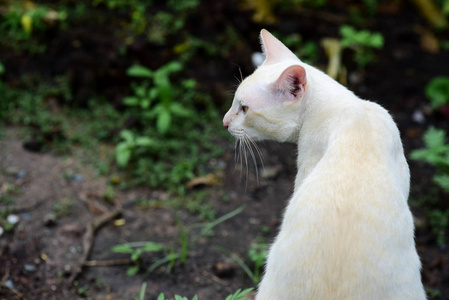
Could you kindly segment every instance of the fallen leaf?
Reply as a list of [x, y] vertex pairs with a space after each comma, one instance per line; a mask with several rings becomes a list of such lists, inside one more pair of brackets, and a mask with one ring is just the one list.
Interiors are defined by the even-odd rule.
[[120, 219], [114, 220], [113, 224], [116, 226], [121, 226], [125, 225], [126, 221], [126, 220], [122, 218]]
[[198, 177], [191, 180], [186, 184], [187, 188], [190, 189], [200, 186], [211, 186], [218, 185], [220, 181], [219, 180], [217, 176], [213, 174], [209, 174], [207, 175], [202, 177]]
[[432, 54], [436, 54], [440, 51], [439, 42], [435, 35], [431, 31], [420, 26], [416, 26], [415, 28], [415, 32], [419, 33], [420, 39], [420, 46], [422, 50]]

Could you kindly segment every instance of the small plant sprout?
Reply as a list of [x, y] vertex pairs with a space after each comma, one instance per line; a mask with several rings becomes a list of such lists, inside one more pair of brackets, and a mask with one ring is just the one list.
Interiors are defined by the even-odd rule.
[[[225, 300], [245, 300], [248, 298], [245, 296], [253, 290], [253, 288], [249, 288], [244, 290], [240, 289], [235, 292], [235, 293], [226, 297]], [[177, 295], [176, 294], [174, 299], [177, 300], [189, 300], [187, 297], [184, 297]], [[164, 294], [162, 293], [158, 296], [157, 300], [169, 300], [167, 299], [166, 299]], [[198, 296], [196, 294], [191, 300], [199, 300]]]
[[446, 143], [446, 132], [441, 129], [437, 129], [431, 126], [425, 133], [423, 137], [425, 148], [421, 149], [415, 150], [411, 153], [410, 157], [415, 160], [421, 160], [431, 164], [436, 167], [436, 174], [433, 178], [433, 181], [443, 189], [444, 191], [449, 192], [449, 144]]
[[344, 48], [348, 48], [354, 50], [354, 60], [360, 68], [364, 68], [368, 64], [374, 60], [375, 56], [373, 49], [379, 49], [383, 47], [384, 43], [384, 39], [381, 33], [376, 32], [372, 32], [365, 30], [358, 31], [352, 27], [348, 25], [344, 25], [340, 28], [341, 42], [341, 46]]
[[254, 263], [253, 282], [258, 283], [260, 280], [260, 272], [266, 260], [268, 253], [268, 245], [265, 243], [252, 243], [248, 252], [248, 256], [251, 262]]
[[117, 253], [127, 253], [131, 255], [130, 258], [131, 261], [134, 265], [128, 268], [127, 273], [128, 276], [133, 276], [139, 271], [142, 258], [142, 254], [146, 252], [159, 252], [164, 250], [163, 245], [158, 243], [152, 242], [137, 242], [133, 243], [120, 244], [115, 246], [110, 250]]
[[120, 136], [122, 140], [120, 143], [118, 143], [115, 149], [115, 153], [117, 164], [121, 167], [126, 167], [133, 156], [139, 151], [148, 149], [156, 145], [156, 142], [152, 139], [148, 137], [142, 136], [136, 136], [132, 131], [128, 130], [124, 130], [120, 132]]
[[[425, 148], [412, 151], [410, 155], [411, 159], [424, 161], [432, 165], [436, 168], [436, 173], [432, 179], [441, 189], [447, 193], [449, 193], [449, 144], [446, 143], [446, 133], [444, 130], [431, 127], [425, 132], [423, 137]], [[436, 236], [437, 243], [441, 246], [444, 246], [446, 242], [445, 240], [447, 231], [449, 216], [449, 209], [441, 209], [441, 207], [435, 206], [435, 197], [431, 197], [425, 201], [425, 213], [429, 222], [430, 227]]]
[[[240, 213], [246, 206], [240, 206], [240, 207], [230, 212], [211, 222], [204, 224], [194, 224], [187, 227], [183, 225], [179, 217], [175, 213], [175, 219], [178, 225], [179, 231], [179, 250], [175, 250], [174, 247], [170, 247], [167, 251], [163, 244], [152, 242], [138, 242], [121, 244], [114, 246], [111, 250], [117, 253], [126, 253], [131, 255], [130, 260], [133, 265], [127, 269], [127, 275], [132, 276], [136, 274], [140, 269], [142, 262], [142, 254], [146, 252], [163, 252], [164, 256], [155, 260], [154, 261], [147, 270], [147, 273], [151, 273], [156, 269], [163, 265], [168, 264], [167, 270], [168, 272], [174, 267], [177, 262], [180, 264], [184, 264], [188, 257], [190, 248], [200, 237], [208, 235], [214, 227]], [[191, 239], [192, 229], [201, 228], [200, 232]]]
[[[133, 88], [135, 95], [124, 99], [125, 104], [131, 106], [139, 106], [143, 113], [144, 118], [151, 119], [156, 119], [156, 125], [158, 132], [162, 135], [166, 134], [170, 128], [173, 117], [187, 117], [192, 115], [192, 112], [179, 103], [173, 100], [178, 89], [170, 82], [170, 75], [181, 71], [183, 67], [181, 63], [174, 61], [165, 65], [154, 71], [140, 65], [134, 65], [127, 70], [127, 76], [149, 79], [152, 79], [153, 83], [151, 86], [147, 80], [138, 85], [134, 85]], [[193, 89], [195, 86], [195, 81], [191, 79], [181, 81], [181, 85], [186, 89]]]
[[449, 77], [445, 76], [434, 77], [426, 86], [425, 91], [426, 96], [430, 101], [432, 109], [437, 109], [445, 104], [449, 103]]

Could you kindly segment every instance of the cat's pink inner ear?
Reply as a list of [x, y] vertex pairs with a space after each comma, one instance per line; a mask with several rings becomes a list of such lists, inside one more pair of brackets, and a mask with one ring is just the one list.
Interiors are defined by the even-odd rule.
[[275, 37], [271, 33], [264, 29], [262, 29], [260, 34], [260, 38], [262, 46], [262, 49], [264, 53], [266, 58], [263, 64], [271, 64], [279, 62], [290, 59], [298, 59], [286, 46]]
[[299, 98], [304, 94], [306, 83], [306, 73], [305, 69], [301, 66], [297, 65], [293, 65], [284, 70], [280, 76], [274, 84], [274, 90], [280, 91], [284, 94], [288, 93], [290, 97], [295, 99]]

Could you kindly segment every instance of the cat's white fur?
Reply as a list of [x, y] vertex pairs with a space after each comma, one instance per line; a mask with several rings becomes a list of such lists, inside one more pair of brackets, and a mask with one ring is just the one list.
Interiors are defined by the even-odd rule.
[[420, 261], [415, 248], [413, 219], [407, 203], [410, 177], [398, 129], [388, 112], [377, 104], [363, 100], [319, 70], [302, 62], [286, 47], [266, 30], [261, 30], [262, 47], [266, 56], [264, 64], [242, 82], [236, 91], [232, 106], [223, 119], [224, 126], [238, 139], [267, 140], [298, 143], [297, 170], [294, 192], [285, 211], [280, 231], [269, 252], [265, 273], [255, 300], [316, 300], [333, 299], [349, 300], [426, 299], [420, 275]]

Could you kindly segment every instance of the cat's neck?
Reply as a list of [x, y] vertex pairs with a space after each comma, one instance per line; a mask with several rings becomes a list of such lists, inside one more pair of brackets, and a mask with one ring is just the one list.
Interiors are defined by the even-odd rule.
[[320, 160], [326, 151], [333, 135], [340, 130], [339, 125], [345, 123], [347, 116], [344, 112], [352, 106], [356, 105], [360, 99], [345, 87], [332, 79], [317, 69], [308, 66], [307, 70], [310, 75], [308, 79], [308, 88], [302, 100], [300, 110], [298, 124], [298, 130], [295, 141], [298, 146], [298, 152], [297, 165], [298, 171], [295, 183], [295, 190], [298, 188], [302, 181]]

